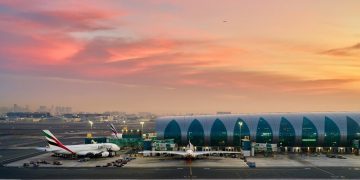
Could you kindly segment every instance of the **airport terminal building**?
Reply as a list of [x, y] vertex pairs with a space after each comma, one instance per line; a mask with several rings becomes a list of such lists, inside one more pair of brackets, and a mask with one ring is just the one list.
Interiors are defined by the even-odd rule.
[[330, 148], [352, 149], [354, 146], [354, 140], [360, 140], [360, 112], [342, 112], [340, 113], [279, 113], [257, 114], [236, 114], [214, 115], [172, 116], [158, 118], [156, 122], [156, 128], [158, 139], [174, 139], [177, 144], [182, 145], [186, 145], [189, 139], [195, 146], [227, 147], [228, 146], [236, 147], [240, 146], [240, 139], [249, 138], [251, 142], [262, 143], [277, 144], [278, 147], [288, 149], [288, 147], [292, 148], [305, 149], [313, 151], [323, 150], [323, 148]]

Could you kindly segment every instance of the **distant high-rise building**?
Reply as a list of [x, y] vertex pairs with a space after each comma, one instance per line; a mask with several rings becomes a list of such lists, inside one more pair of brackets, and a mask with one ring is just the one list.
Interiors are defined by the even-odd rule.
[[64, 114], [68, 114], [72, 113], [72, 107], [58, 106], [56, 106], [55, 109], [55, 114], [60, 115]]
[[39, 107], [37, 110], [37, 112], [49, 112], [49, 108], [48, 110], [47, 106], [42, 106], [44, 105], [40, 106]]
[[0, 107], [0, 114], [6, 114], [8, 112], [12, 111], [11, 108], [7, 107]]
[[231, 112], [230, 112], [220, 111], [222, 112], [218, 112], [216, 113], [220, 115], [227, 114], [231, 114]]
[[24, 110], [27, 112], [31, 112], [30, 111], [29, 105], [26, 105]]
[[70, 107], [65, 107], [65, 113], [72, 113], [72, 108]]
[[28, 106], [24, 107], [20, 106], [16, 104], [14, 104], [11, 110], [13, 112], [29, 112], [30, 111]]
[[19, 106], [16, 104], [14, 104], [13, 107], [13, 112], [19, 112]]

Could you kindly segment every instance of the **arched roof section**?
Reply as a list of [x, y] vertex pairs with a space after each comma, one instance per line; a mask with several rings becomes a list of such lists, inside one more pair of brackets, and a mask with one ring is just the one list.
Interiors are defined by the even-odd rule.
[[[243, 120], [239, 118], [236, 122], [234, 126], [233, 137], [233, 145], [236, 146], [240, 146], [240, 139], [242, 139], [246, 136], [250, 136], [250, 131], [247, 125]], [[240, 129], [240, 123], [239, 125], [240, 121], [242, 124]], [[241, 132], [240, 130], [241, 128]]]
[[328, 117], [325, 117], [325, 129], [324, 146], [327, 147], [336, 147], [340, 145], [340, 132], [339, 127], [335, 124], [333, 120]]
[[247, 125], [250, 131], [250, 139], [251, 141], [255, 141], [256, 139], [256, 131], [259, 119], [259, 116], [253, 115], [245, 115], [237, 117], [241, 119], [247, 124]]
[[351, 117], [347, 117], [347, 144], [350, 145], [351, 145], [353, 140], [356, 139], [360, 139], [360, 127], [358, 123], [352, 118]]
[[318, 142], [318, 131], [316, 127], [312, 121], [306, 117], [303, 118], [302, 131], [302, 146], [305, 147], [316, 147]]
[[196, 146], [204, 146], [205, 144], [205, 135], [203, 127], [199, 121], [200, 120], [194, 119], [191, 123], [188, 129], [187, 134], [187, 138], [188, 142], [190, 140], [191, 143]]
[[227, 143], [227, 131], [223, 123], [220, 119], [216, 119], [213, 124], [211, 129], [210, 136], [210, 145], [213, 146], [225, 146]]
[[179, 125], [176, 120], [171, 120], [166, 127], [164, 131], [164, 139], [174, 139], [174, 142], [178, 144], [181, 144], [181, 130]]
[[282, 117], [281, 119], [279, 131], [279, 142], [280, 146], [295, 146], [295, 140], [296, 136], [294, 127], [292, 125], [286, 118]]
[[213, 115], [202, 115], [200, 116], [201, 115], [192, 117], [193, 119], [197, 119], [200, 123], [202, 126], [204, 130], [205, 141], [205, 145], [210, 145], [210, 134], [212, 126], [214, 122], [217, 118]]
[[325, 115], [328, 113], [308, 113], [303, 115], [303, 117], [305, 117], [312, 122], [312, 123], [315, 127], [317, 131], [317, 146], [322, 146], [324, 142], [325, 127], [324, 124], [325, 126], [324, 120], [325, 122]]
[[326, 114], [326, 117], [330, 118], [336, 125], [338, 128], [340, 132], [340, 144], [337, 145], [340, 146], [347, 146], [347, 122], [347, 115], [343, 113], [328, 113], [330, 114]]
[[256, 137], [256, 142], [259, 143], [272, 143], [273, 141], [273, 132], [269, 124], [265, 119], [261, 117], [259, 120], [257, 128]]

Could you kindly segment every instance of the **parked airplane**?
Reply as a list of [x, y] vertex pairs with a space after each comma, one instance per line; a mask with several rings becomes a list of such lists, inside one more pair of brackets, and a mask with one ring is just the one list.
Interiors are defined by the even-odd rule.
[[50, 152], [52, 152], [56, 154], [67, 154], [67, 155], [71, 154], [80, 156], [95, 157], [107, 157], [111, 154], [109, 152], [115, 151], [119, 151], [120, 149], [116, 144], [110, 143], [101, 143], [91, 144], [69, 145], [64, 145], [48, 130], [43, 130], [43, 132], [49, 145], [50, 146], [45, 148], [41, 147], [37, 148], [39, 150]]
[[190, 141], [189, 142], [185, 151], [144, 151], [138, 152], [142, 154], [147, 153], [153, 153], [168, 154], [179, 155], [186, 158], [195, 158], [200, 155], [204, 155], [223, 154], [241, 154], [241, 152], [223, 151], [195, 151], [195, 149], [193, 145], [192, 145]]

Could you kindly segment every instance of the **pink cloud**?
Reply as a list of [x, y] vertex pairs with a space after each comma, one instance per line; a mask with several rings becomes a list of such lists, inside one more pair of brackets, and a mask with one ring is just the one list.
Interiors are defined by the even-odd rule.
[[[41, 35], [27, 35], [25, 36], [17, 34], [11, 33], [6, 33], [7, 37], [6, 37], [5, 41], [0, 42], [0, 51], [2, 55], [3, 59], [8, 59], [9, 63], [22, 66], [41, 64], [61, 64], [65, 63], [65, 59], [71, 56], [78, 50], [81, 43], [76, 42], [75, 40], [61, 34]], [[10, 41], [19, 41], [17, 42], [8, 42]]]
[[4, 9], [8, 10], [2, 14], [1, 21], [2, 25], [10, 26], [15, 29], [25, 28], [33, 33], [60, 32], [67, 33], [65, 32], [80, 31], [91, 31], [107, 29], [112, 29], [113, 26], [110, 21], [122, 16], [125, 14], [123, 11], [112, 11], [108, 9], [102, 9], [93, 7], [77, 9], [71, 9], [67, 8], [66, 10], [58, 9], [53, 10], [43, 9], [29, 8], [22, 4], [20, 5], [4, 5]]
[[91, 32], [99, 30], [106, 30], [114, 28], [110, 21], [124, 14], [122, 11], [115, 11], [88, 6], [77, 9], [68, 8], [67, 10], [55, 9], [57, 10], [43, 8], [34, 2], [30, 3], [22, 1], [1, 1], [0, 6], [5, 10], [1, 12], [0, 27], [7, 27], [0, 30], [0, 49], [2, 60], [4, 65], [9, 68], [25, 69], [32, 69], [27, 66], [46, 65], [50, 65], [63, 64], [67, 62], [68, 58], [77, 53], [86, 43], [72, 35], [71, 32]]
[[166, 39], [162, 38], [158, 39], [150, 39], [134, 40], [118, 38], [96, 38], [96, 39], [89, 41], [80, 51], [70, 58], [72, 62], [83, 64], [108, 64], [109, 66], [121, 68], [123, 66], [132, 66], [132, 68], [138, 67], [147, 68], [169, 64], [175, 65], [190, 64], [193, 66], [205, 66], [213, 64], [221, 64], [221, 58], [226, 58], [226, 53], [230, 52], [230, 48], [213, 46], [211, 41], [199, 40], [195, 41]]
[[[132, 38], [124, 36], [118, 30], [120, 36], [115, 33], [110, 36], [96, 35], [85, 38], [76, 37], [71, 33], [80, 32], [86, 35], [99, 31], [119, 29], [126, 10], [116, 11], [92, 4], [80, 9], [71, 8], [66, 10], [50, 8], [28, 8], [21, 4], [14, 4], [8, 3], [4, 5], [7, 9], [0, 20], [0, 25], [7, 28], [1, 29], [0, 56], [1, 69], [10, 73], [27, 73], [36, 75], [108, 81], [124, 83], [159, 85], [177, 87], [192, 87], [234, 89], [263, 89], [278, 91], [317, 91], [323, 89], [339, 89], [338, 84], [345, 84], [356, 79], [343, 79], [315, 80], [315, 83], [300, 78], [282, 74], [249, 70], [241, 63], [248, 60], [241, 55], [246, 51], [238, 45], [228, 45], [210, 34], [196, 38], [200, 31], [191, 28], [175, 29], [172, 33], [182, 33], [183, 30], [192, 35], [189, 39], [182, 37], [170, 38], [166, 36], [144, 36], [137, 34]], [[154, 16], [160, 17], [159, 21], [170, 20], [173, 16], [161, 13]], [[139, 31], [148, 31], [161, 32], [162, 27], [154, 25], [152, 29]], [[329, 51], [342, 52], [350, 48]], [[354, 45], [351, 50], [357, 49]]]

